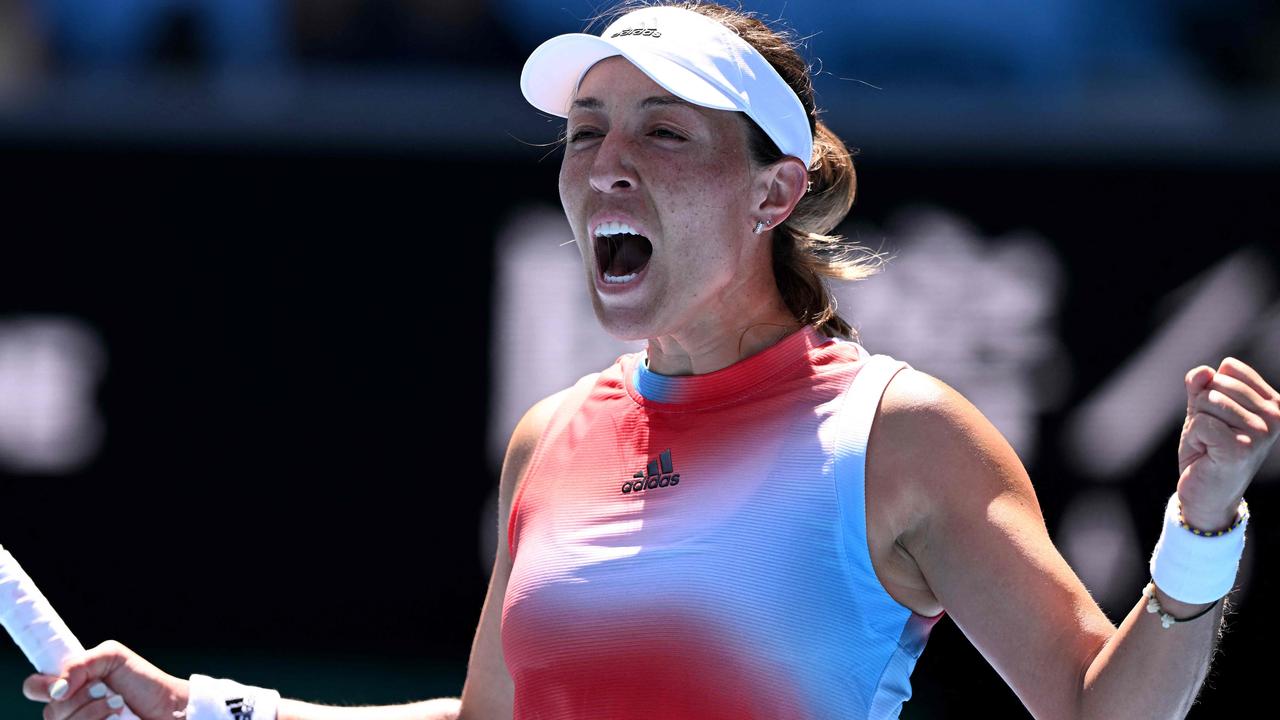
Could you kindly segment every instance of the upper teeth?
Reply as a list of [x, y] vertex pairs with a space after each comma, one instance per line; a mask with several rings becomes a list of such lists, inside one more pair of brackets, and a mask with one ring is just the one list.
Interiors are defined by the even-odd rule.
[[596, 227], [595, 232], [595, 236], [600, 237], [621, 234], [628, 234], [641, 235], [638, 231], [625, 223], [613, 221], [603, 223]]

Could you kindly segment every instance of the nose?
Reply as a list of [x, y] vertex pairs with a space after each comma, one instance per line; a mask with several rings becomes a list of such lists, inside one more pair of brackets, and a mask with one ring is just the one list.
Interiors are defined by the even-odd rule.
[[599, 192], [611, 193], [629, 190], [638, 186], [638, 179], [631, 161], [629, 145], [622, 131], [606, 132], [596, 151], [591, 168], [590, 180], [592, 187]]

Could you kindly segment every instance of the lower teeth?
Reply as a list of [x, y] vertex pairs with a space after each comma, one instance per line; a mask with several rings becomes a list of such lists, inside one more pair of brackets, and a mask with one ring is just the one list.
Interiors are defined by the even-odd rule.
[[615, 283], [619, 284], [628, 282], [636, 277], [638, 273], [634, 272], [623, 276], [614, 276], [606, 272], [603, 276], [605, 281], [608, 283]]

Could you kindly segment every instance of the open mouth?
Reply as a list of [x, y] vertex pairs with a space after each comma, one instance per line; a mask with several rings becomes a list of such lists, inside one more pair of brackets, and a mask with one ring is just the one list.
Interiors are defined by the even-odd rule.
[[616, 232], [606, 224], [597, 231], [595, 247], [598, 268], [605, 282], [611, 284], [624, 284], [636, 278], [650, 260], [653, 250], [651, 242], [644, 236], [630, 231], [628, 227]]

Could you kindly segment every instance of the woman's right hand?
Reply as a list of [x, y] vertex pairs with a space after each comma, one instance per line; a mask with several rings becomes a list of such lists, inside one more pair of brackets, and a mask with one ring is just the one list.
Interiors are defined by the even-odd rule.
[[142, 720], [174, 720], [176, 714], [186, 709], [188, 696], [188, 681], [167, 674], [118, 642], [108, 641], [67, 662], [61, 676], [37, 674], [29, 676], [23, 683], [23, 693], [30, 700], [47, 703], [43, 716], [45, 720], [100, 720], [117, 715], [121, 709], [111, 707], [111, 699], [105, 692], [107, 688], [122, 697], [129, 708]]

